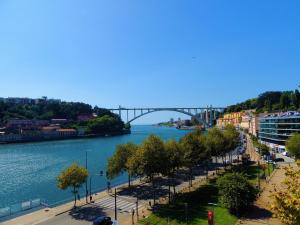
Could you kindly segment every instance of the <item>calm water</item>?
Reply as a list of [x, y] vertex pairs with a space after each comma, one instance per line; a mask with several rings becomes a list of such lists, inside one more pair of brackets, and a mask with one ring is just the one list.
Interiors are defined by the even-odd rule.
[[[102, 138], [58, 141], [7, 145], [0, 145], [0, 207], [6, 206], [28, 200], [38, 198], [44, 199], [50, 204], [57, 204], [72, 200], [72, 196], [70, 190], [62, 191], [56, 187], [56, 177], [63, 169], [72, 163], [76, 162], [84, 166], [85, 164], [85, 152], [88, 151], [88, 169], [91, 174], [97, 174], [101, 170], [105, 170], [107, 159], [114, 153], [116, 144], [129, 142], [140, 143], [150, 134], [156, 134], [165, 139], [173, 138], [178, 139], [188, 132], [171, 128], [148, 126], [132, 126], [132, 134], [120, 136]], [[106, 185], [105, 177], [93, 176], [92, 183], [92, 191], [105, 189]], [[125, 174], [113, 180], [112, 185], [126, 182], [127, 178]], [[82, 187], [81, 192], [81, 197], [83, 197], [84, 190]]]

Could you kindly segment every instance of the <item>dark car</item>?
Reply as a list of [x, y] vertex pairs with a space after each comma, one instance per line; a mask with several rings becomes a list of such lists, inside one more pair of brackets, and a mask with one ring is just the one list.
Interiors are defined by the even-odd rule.
[[231, 162], [235, 163], [239, 163], [240, 162], [239, 159], [233, 159], [233, 161]]
[[284, 159], [282, 158], [277, 158], [276, 157], [275, 162], [284, 162]]
[[97, 218], [93, 221], [93, 225], [112, 225], [113, 223], [111, 219], [111, 217], [102, 216]]

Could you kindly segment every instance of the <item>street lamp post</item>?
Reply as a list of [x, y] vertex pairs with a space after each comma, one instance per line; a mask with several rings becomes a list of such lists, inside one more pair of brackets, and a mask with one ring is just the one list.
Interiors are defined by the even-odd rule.
[[[90, 193], [90, 203], [92, 199], [92, 176], [93, 176], [91, 173], [90, 178], [90, 185], [89, 183], [90, 187], [89, 186]], [[103, 176], [103, 171], [101, 170], [99, 174], [94, 174], [94, 176]]]
[[117, 196], [116, 189], [115, 187], [114, 193], [115, 207], [115, 221], [117, 221]]
[[138, 198], [137, 196], [136, 206], [136, 210], [137, 222], [139, 220], [139, 216], [138, 207]]

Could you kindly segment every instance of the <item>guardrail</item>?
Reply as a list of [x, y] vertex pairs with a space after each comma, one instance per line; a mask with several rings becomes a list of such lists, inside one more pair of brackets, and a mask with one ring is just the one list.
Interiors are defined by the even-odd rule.
[[46, 207], [48, 207], [48, 206], [45, 200], [38, 198], [36, 199], [30, 200], [15, 204], [11, 205], [6, 207], [0, 208], [0, 220], [2, 220], [8, 218], [13, 217], [17, 215], [21, 215], [26, 212], [28, 211], [35, 210]]

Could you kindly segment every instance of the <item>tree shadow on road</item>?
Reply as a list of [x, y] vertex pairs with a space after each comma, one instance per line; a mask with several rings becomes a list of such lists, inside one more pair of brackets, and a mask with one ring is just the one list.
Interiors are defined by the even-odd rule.
[[266, 209], [258, 207], [259, 206], [252, 206], [251, 210], [250, 208], [248, 212], [249, 213], [246, 213], [243, 217], [246, 219], [252, 219], [250, 220], [257, 219], [265, 219], [272, 218], [272, 212]]
[[84, 207], [79, 208], [75, 208], [70, 211], [69, 214], [72, 218], [77, 220], [94, 221], [97, 217], [102, 216], [106, 216], [106, 213], [99, 207], [97, 207], [93, 205], [89, 205]]

